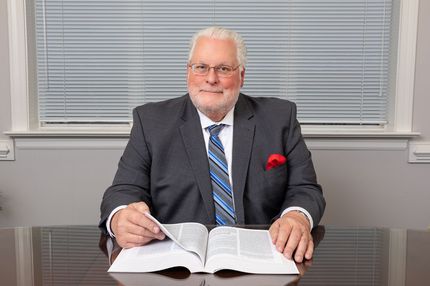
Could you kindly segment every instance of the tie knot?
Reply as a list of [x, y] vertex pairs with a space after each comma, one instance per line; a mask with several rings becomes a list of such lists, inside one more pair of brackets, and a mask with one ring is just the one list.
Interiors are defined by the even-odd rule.
[[210, 133], [211, 136], [213, 136], [217, 137], [221, 131], [222, 129], [225, 125], [226, 124], [220, 124], [218, 125], [214, 124], [210, 126], [209, 125], [208, 129]]

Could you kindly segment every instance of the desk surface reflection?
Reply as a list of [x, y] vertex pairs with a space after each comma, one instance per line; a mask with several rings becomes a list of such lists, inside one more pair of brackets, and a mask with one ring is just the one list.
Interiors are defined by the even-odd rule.
[[[430, 282], [430, 232], [398, 229], [374, 228], [363, 228], [320, 226], [314, 229], [313, 236], [317, 246], [312, 260], [298, 265], [301, 275], [255, 275], [223, 270], [214, 275], [206, 274], [189, 274], [184, 268], [176, 268], [154, 273], [133, 274], [129, 273], [106, 273], [109, 266], [107, 247], [109, 239], [100, 234], [96, 226], [58, 226], [52, 227], [8, 228], [0, 229], [0, 281], [2, 285], [173, 285], [216, 285], [233, 286], [272, 285], [425, 285]], [[121, 250], [114, 245], [112, 259]]]

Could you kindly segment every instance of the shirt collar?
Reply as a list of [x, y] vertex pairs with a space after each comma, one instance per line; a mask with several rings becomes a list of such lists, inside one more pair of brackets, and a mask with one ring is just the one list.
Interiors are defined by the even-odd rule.
[[199, 115], [202, 128], [205, 129], [210, 126], [214, 124], [224, 124], [228, 126], [233, 126], [234, 118], [234, 113], [235, 107], [233, 107], [220, 122], [215, 122], [210, 119], [205, 115], [197, 109]]

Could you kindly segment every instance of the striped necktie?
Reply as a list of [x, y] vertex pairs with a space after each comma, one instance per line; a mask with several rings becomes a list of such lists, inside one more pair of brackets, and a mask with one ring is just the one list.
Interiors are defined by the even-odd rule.
[[208, 127], [210, 134], [208, 149], [208, 153], [210, 169], [210, 173], [213, 195], [215, 206], [215, 216], [217, 225], [230, 225], [235, 224], [235, 215], [233, 202], [232, 189], [229, 181], [228, 168], [223, 146], [218, 136], [225, 124], [221, 124], [219, 125], [212, 125]]

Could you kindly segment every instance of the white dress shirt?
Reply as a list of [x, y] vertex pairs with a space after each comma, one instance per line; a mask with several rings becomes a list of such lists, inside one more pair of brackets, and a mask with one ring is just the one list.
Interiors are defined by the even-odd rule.
[[208, 154], [208, 149], [210, 134], [209, 130], [207, 128], [212, 125], [216, 124], [217, 125], [223, 124], [225, 125], [221, 130], [218, 136], [220, 140], [223, 145], [227, 163], [228, 167], [228, 172], [230, 184], [233, 190], [232, 171], [231, 173], [232, 167], [232, 157], [233, 135], [234, 109], [234, 106], [220, 122], [215, 122], [210, 119], [198, 110], [200, 121], [205, 142], [206, 151]]

